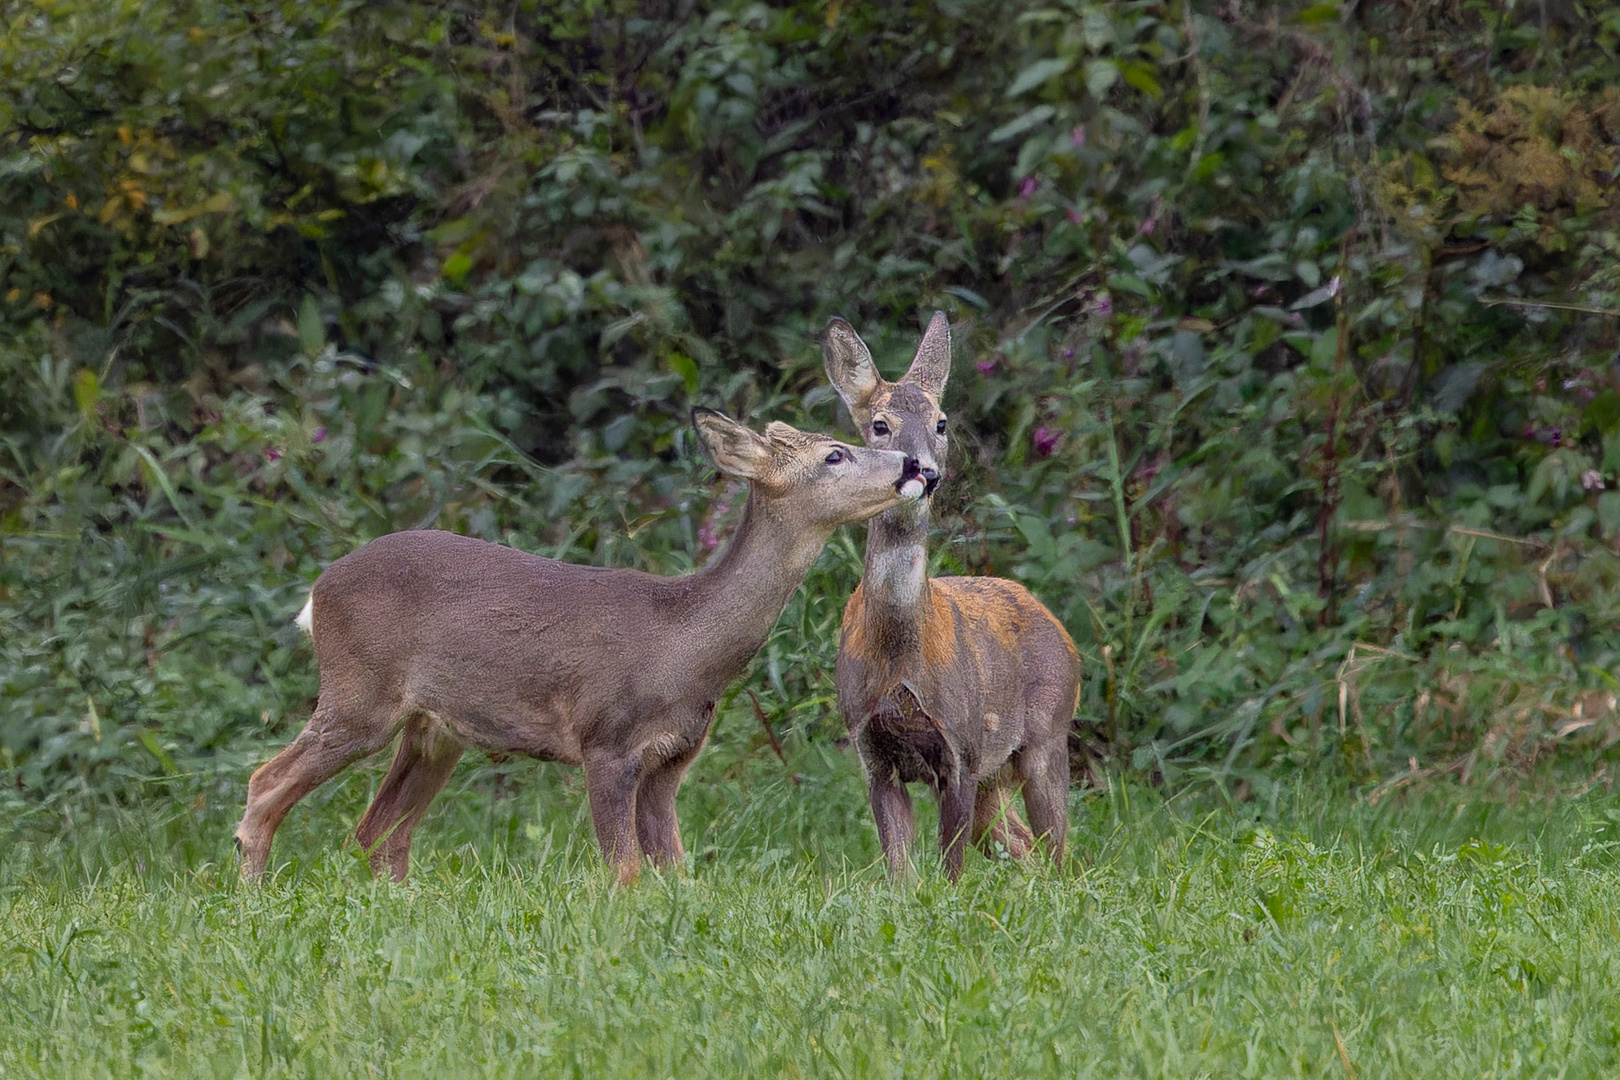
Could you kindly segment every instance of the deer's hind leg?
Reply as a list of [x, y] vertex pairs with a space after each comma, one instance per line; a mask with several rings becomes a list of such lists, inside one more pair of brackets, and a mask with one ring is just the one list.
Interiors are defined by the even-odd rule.
[[1029, 824], [1037, 842], [1044, 842], [1048, 854], [1056, 864], [1061, 866], [1068, 828], [1068, 791], [1070, 782], [1066, 739], [1057, 739], [1045, 745], [1026, 748], [1014, 756], [1015, 767], [1023, 782], [1024, 799]]
[[357, 841], [369, 855], [372, 872], [380, 876], [386, 868], [395, 882], [402, 882], [407, 877], [412, 831], [435, 796], [441, 791], [464, 752], [464, 745], [437, 719], [418, 712], [407, 721], [391, 767], [356, 830]]
[[1034, 845], [1034, 836], [1012, 803], [1005, 777], [999, 775], [982, 783], [976, 792], [972, 825], [972, 842], [988, 857], [994, 857], [997, 844], [1005, 849], [1010, 857], [1021, 860], [1027, 857]]
[[235, 834], [244, 879], [257, 882], [267, 866], [274, 833], [286, 815], [300, 799], [356, 761], [382, 749], [392, 738], [399, 710], [397, 702], [379, 701], [360, 708], [340, 709], [323, 695], [305, 728], [293, 742], [251, 775], [245, 812]]

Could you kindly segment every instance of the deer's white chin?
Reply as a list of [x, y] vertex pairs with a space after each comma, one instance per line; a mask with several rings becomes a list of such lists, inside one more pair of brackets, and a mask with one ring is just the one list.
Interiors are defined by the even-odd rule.
[[922, 479], [908, 479], [898, 487], [899, 494], [906, 500], [916, 500], [921, 498], [926, 490], [926, 485]]

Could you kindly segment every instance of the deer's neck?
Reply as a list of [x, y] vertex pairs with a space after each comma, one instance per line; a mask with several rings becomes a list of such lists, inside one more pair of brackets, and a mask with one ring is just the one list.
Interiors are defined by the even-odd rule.
[[912, 652], [920, 647], [925, 627], [927, 607], [927, 545], [929, 518], [925, 500], [885, 512], [870, 521], [862, 586], [863, 603], [868, 637], [891, 656]]
[[792, 595], [816, 561], [832, 530], [810, 529], [788, 520], [781, 507], [751, 488], [739, 526], [726, 548], [701, 570], [685, 579], [691, 599], [695, 601], [694, 646], [700, 646], [705, 659], [712, 657], [716, 675], [729, 681], [763, 644]]

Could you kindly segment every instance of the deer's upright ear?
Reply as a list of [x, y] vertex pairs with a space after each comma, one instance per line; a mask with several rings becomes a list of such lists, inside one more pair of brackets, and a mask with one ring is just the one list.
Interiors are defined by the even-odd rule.
[[937, 404], [942, 397], [951, 368], [951, 342], [948, 321], [944, 312], [936, 310], [927, 328], [913, 362], [901, 381], [911, 383], [919, 387]]
[[728, 475], [745, 479], [754, 479], [762, 475], [770, 456], [770, 449], [765, 439], [725, 414], [711, 409], [698, 407], [693, 409], [692, 418], [702, 444], [718, 469]]
[[857, 424], [864, 427], [870, 416], [870, 401], [882, 383], [868, 348], [850, 324], [840, 317], [834, 317], [820, 336], [820, 344], [827, 376]]

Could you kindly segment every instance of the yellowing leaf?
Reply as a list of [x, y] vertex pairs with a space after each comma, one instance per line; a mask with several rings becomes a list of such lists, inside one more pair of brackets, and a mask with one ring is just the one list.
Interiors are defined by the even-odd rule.
[[1152, 66], [1140, 60], [1126, 63], [1121, 70], [1124, 81], [1132, 87], [1156, 99], [1162, 97], [1163, 90], [1156, 78]]
[[686, 389], [689, 396], [696, 396], [700, 384], [698, 367], [693, 359], [683, 353], [672, 351], [668, 356], [669, 368], [675, 373], [681, 376]]
[[473, 261], [467, 253], [458, 251], [445, 261], [443, 268], [443, 276], [454, 283], [459, 283], [472, 268]]
[[93, 370], [86, 368], [76, 373], [73, 382], [73, 392], [76, 405], [81, 414], [87, 419], [93, 416], [100, 394], [100, 383], [98, 375]]
[[206, 213], [220, 212], [229, 208], [233, 202], [233, 196], [228, 192], [217, 192], [202, 202], [189, 207], [158, 210], [152, 216], [155, 223], [162, 224], [178, 224]]

